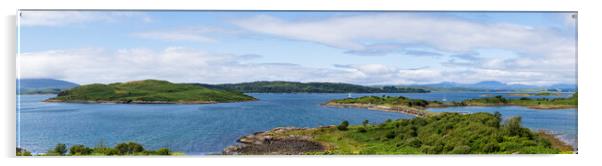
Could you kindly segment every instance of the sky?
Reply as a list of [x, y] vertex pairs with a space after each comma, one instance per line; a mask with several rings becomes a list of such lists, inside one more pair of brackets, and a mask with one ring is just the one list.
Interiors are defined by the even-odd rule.
[[340, 82], [367, 85], [398, 85], [425, 84], [445, 82], [474, 83], [482, 81], [497, 81], [509, 84], [544, 85], [576, 83], [576, 13], [563, 12], [334, 12], [230, 11], [21, 11], [19, 19], [19, 42], [18, 72], [19, 78], [49, 78], [65, 80], [81, 84], [121, 82], [148, 79], [157, 79], [177, 82], [217, 84], [260, 81]]

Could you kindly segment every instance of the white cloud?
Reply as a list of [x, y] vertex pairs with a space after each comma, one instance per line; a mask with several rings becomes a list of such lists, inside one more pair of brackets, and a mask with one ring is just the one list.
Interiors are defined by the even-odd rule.
[[[486, 24], [457, 19], [419, 16], [406, 14], [374, 14], [372, 15], [334, 17], [320, 20], [289, 21], [266, 15], [262, 15], [246, 19], [235, 21], [234, 24], [251, 31], [293, 39], [314, 42], [349, 50], [363, 50], [370, 49], [374, 42], [382, 41], [391, 42], [396, 42], [402, 45], [409, 44], [424, 44], [439, 50], [451, 52], [468, 52], [477, 49], [489, 48], [507, 50], [526, 56], [566, 58], [575, 58], [574, 39], [558, 35], [555, 31], [544, 28], [533, 27], [504, 23]], [[374, 41], [371, 43], [364, 43], [367, 41]]]
[[86, 11], [21, 11], [20, 16], [20, 26], [61, 26], [91, 22], [113, 22], [122, 19], [138, 19], [144, 22], [151, 22], [152, 18], [143, 13], [139, 12], [108, 12]]
[[[341, 82], [370, 85], [387, 84], [413, 84], [436, 83], [444, 81], [467, 83], [490, 80], [495, 80], [510, 83], [550, 84], [562, 81], [572, 83], [571, 77], [563, 74], [548, 74], [544, 72], [518, 71], [509, 71], [501, 69], [484, 69], [480, 68], [458, 69], [449, 68], [443, 69], [426, 67], [413, 69], [407, 69], [379, 64], [351, 64], [335, 65], [331, 68], [317, 68], [285, 63], [253, 63], [248, 60], [262, 57], [258, 55], [239, 55], [205, 52], [200, 50], [177, 47], [171, 47], [158, 51], [147, 49], [122, 49], [115, 51], [109, 51], [101, 49], [56, 50], [24, 53], [20, 57], [20, 78], [56, 78], [85, 84], [98, 82], [105, 83], [147, 79], [160, 79], [178, 82], [217, 83], [229, 83], [268, 80], [275, 80], [313, 82]], [[528, 65], [534, 62], [519, 62]]]

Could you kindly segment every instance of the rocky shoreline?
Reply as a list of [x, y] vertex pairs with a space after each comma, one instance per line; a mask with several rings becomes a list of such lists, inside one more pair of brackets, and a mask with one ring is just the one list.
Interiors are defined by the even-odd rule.
[[416, 116], [426, 116], [430, 114], [432, 114], [432, 112], [427, 111], [427, 110], [409, 107], [393, 107], [380, 105], [364, 104], [357, 104], [359, 103], [353, 104], [345, 104], [330, 102], [327, 103], [322, 105], [328, 106], [346, 108], [363, 108], [373, 110], [385, 111], [390, 112], [399, 112]]
[[[282, 135], [284, 133], [296, 130], [309, 130], [313, 128], [280, 127], [268, 131], [255, 133], [250, 135], [244, 136], [237, 140], [238, 144], [227, 147], [223, 150], [222, 154], [229, 155], [302, 155], [308, 152], [322, 152], [327, 150], [327, 146], [315, 141], [313, 141], [311, 136], [289, 135]], [[333, 126], [325, 126], [324, 128], [335, 127]]]

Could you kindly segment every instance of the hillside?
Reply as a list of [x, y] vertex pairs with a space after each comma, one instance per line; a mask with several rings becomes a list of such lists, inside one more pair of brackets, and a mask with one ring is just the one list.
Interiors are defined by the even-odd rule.
[[341, 83], [320, 83], [316, 82], [308, 83], [295, 82], [277, 81], [258, 81], [260, 82], [255, 82], [232, 84], [226, 84], [214, 85], [225, 89], [229, 89], [239, 91], [246, 93], [426, 93], [430, 92], [427, 90], [416, 88], [399, 88], [391, 86], [379, 88], [362, 86], [358, 85], [349, 84]]
[[135, 81], [123, 83], [101, 84], [95, 84], [85, 85], [60, 92], [57, 97], [46, 100], [49, 102], [68, 102], [121, 103], [184, 103], [199, 104], [210, 103], [233, 102], [256, 100], [252, 97], [239, 92], [223, 90], [212, 89], [192, 84], [178, 84], [165, 81], [155, 80], [145, 80], [141, 81]]
[[573, 148], [544, 133], [536, 133], [522, 126], [520, 117], [511, 118], [506, 123], [502, 122], [501, 114], [477, 113], [464, 115], [456, 113], [444, 113], [434, 116], [413, 118], [409, 119], [389, 120], [380, 124], [369, 124], [366, 120], [363, 125], [348, 126], [348, 122], [344, 121], [338, 126], [328, 126], [317, 128], [280, 128], [243, 137], [239, 140], [242, 144], [226, 148], [223, 154], [512, 154], [516, 153], [527, 154], [570, 153]]
[[17, 85], [18, 89], [17, 93], [22, 94], [58, 94], [60, 91], [75, 87], [80, 85], [74, 83], [60, 80], [52, 79], [19, 79], [21, 80], [17, 80]]

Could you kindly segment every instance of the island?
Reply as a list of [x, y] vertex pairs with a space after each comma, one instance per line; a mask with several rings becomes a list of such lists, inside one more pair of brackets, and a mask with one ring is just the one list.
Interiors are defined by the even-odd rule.
[[430, 92], [429, 90], [418, 88], [403, 87], [389, 86], [371, 87], [351, 84], [343, 83], [312, 82], [307, 83], [280, 81], [258, 81], [254, 82], [231, 84], [205, 85], [205, 86], [234, 90], [246, 93], [426, 93]]
[[141, 80], [122, 83], [100, 84], [94, 84], [84, 85], [60, 92], [56, 97], [45, 100], [45, 102], [62, 102], [85, 103], [120, 103], [143, 104], [205, 104], [231, 102], [251, 101], [256, 100], [254, 97], [246, 95], [240, 92], [227, 90], [213, 89], [208, 88], [194, 84], [178, 83], [172, 83], [167, 81], [157, 80]]
[[535, 109], [547, 109], [549, 110], [554, 109], [558, 109], [577, 108], [578, 102], [578, 94], [574, 93], [571, 97], [565, 98], [552, 98], [554, 99], [543, 98], [531, 99], [533, 98], [522, 97], [518, 99], [508, 99], [501, 96], [497, 96], [484, 98], [473, 99], [465, 100], [460, 103], [460, 106], [522, 106]]
[[418, 117], [410, 119], [389, 120], [379, 124], [371, 124], [366, 120], [360, 125], [350, 125], [346, 120], [337, 126], [325, 126], [314, 128], [305, 128], [283, 127], [264, 132], [259, 132], [246, 136], [241, 137], [238, 144], [225, 148], [222, 154], [239, 155], [279, 155], [283, 154], [302, 155], [329, 154], [471, 154], [540, 154], [573, 153], [573, 148], [545, 132], [534, 132], [521, 126], [521, 117], [514, 117], [502, 123], [501, 114], [481, 113], [468, 114], [450, 113], [442, 113], [426, 117]]
[[549, 110], [558, 109], [577, 108], [578, 93], [574, 93], [571, 97], [565, 98], [556, 98], [552, 99], [544, 98], [533, 99], [524, 97], [517, 99], [509, 99], [499, 96], [471, 99], [458, 102], [452, 102], [430, 101], [419, 99], [412, 99], [401, 96], [366, 96], [355, 98], [336, 99], [324, 103], [325, 106], [362, 108], [385, 111], [398, 112], [420, 116], [428, 116], [436, 113], [428, 111], [427, 108], [457, 107], [462, 106], [522, 106], [535, 109], [542, 109]]

